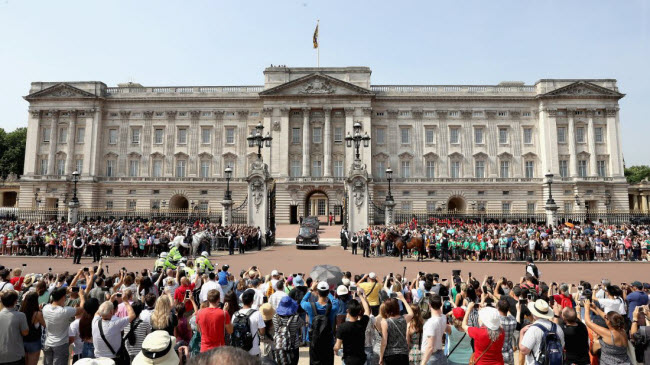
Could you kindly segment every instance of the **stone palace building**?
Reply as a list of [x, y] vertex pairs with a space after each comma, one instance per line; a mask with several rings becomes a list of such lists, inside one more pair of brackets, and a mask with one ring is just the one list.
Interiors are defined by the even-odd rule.
[[276, 223], [296, 222], [300, 216], [334, 214], [339, 217], [345, 198], [344, 180], [352, 163], [354, 150], [346, 147], [345, 138], [357, 121], [372, 138], [369, 148], [361, 147], [361, 159], [370, 174], [369, 193], [374, 206], [383, 204], [388, 188], [385, 171], [389, 166], [394, 172], [391, 185], [397, 212], [451, 210], [543, 213], [548, 191], [544, 176], [549, 171], [555, 175], [552, 192], [561, 213], [589, 210], [628, 210], [628, 187], [624, 177], [618, 100], [623, 97], [614, 79], [543, 79], [530, 86], [520, 82], [503, 82], [497, 85], [372, 85], [369, 67], [305, 68], [266, 67], [263, 86], [180, 86], [150, 87], [132, 83], [109, 87], [101, 82], [33, 82], [26, 99], [29, 103], [27, 148], [24, 174], [20, 181], [19, 208], [56, 207], [70, 200], [72, 193], [71, 173], [76, 170], [82, 174], [78, 185], [81, 208], [121, 210], [188, 209], [219, 211], [226, 186], [224, 170], [228, 165], [235, 171], [230, 186], [233, 192], [234, 208], [245, 202], [247, 167], [256, 159], [257, 149], [248, 147], [246, 138], [259, 122], [273, 138], [271, 147], [261, 151], [276, 186]]

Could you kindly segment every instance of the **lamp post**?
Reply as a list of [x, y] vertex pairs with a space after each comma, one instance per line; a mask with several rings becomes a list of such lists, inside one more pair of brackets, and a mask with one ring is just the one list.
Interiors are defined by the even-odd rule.
[[74, 184], [73, 192], [73, 196], [72, 201], [73, 202], [76, 204], [80, 203], [79, 202], [77, 195], [77, 184], [79, 180], [80, 173], [79, 172], [75, 170], [72, 174], [72, 180]]
[[392, 176], [393, 172], [391, 168], [389, 166], [385, 171], [388, 183], [388, 192], [386, 196], [386, 201], [394, 201], [392, 194], [391, 187]]
[[77, 185], [79, 178], [79, 172], [75, 170], [72, 174], [71, 178], [74, 184], [73, 191], [73, 197], [68, 205], [68, 223], [76, 224], [78, 220], [78, 215], [79, 201], [77, 195]]
[[362, 126], [360, 122], [355, 122], [353, 128], [353, 135], [351, 135], [349, 131], [345, 139], [347, 147], [349, 148], [354, 146], [355, 150], [355, 161], [360, 161], [360, 152], [359, 148], [360, 148], [362, 141], [364, 147], [369, 147], [370, 139], [371, 139], [367, 132], [362, 136], [361, 133]]
[[258, 160], [261, 160], [261, 151], [263, 147], [270, 147], [271, 145], [272, 138], [268, 132], [266, 136], [262, 135], [264, 127], [261, 122], [255, 127], [255, 132], [250, 134], [247, 138], [249, 147], [258, 147], [258, 152], [257, 154]]
[[385, 222], [386, 226], [392, 226], [394, 222], [394, 208], [395, 204], [391, 189], [391, 183], [393, 171], [389, 166], [385, 171], [388, 183], [388, 193], [387, 193], [384, 206], [385, 206]]
[[546, 203], [549, 204], [555, 204], [554, 200], [552, 196], [552, 187], [553, 179], [554, 175], [550, 172], [545, 175], [545, 176], [547, 180], [548, 188], [549, 192], [549, 196]]
[[549, 191], [549, 196], [546, 202], [545, 207], [547, 219], [547, 226], [557, 226], [557, 212], [558, 208], [552, 196], [552, 187], [553, 179], [554, 175], [549, 171], [545, 176]]
[[232, 177], [232, 169], [228, 165], [224, 171], [224, 175], [226, 179], [227, 185], [223, 200], [221, 203], [223, 207], [222, 214], [222, 223], [225, 227], [231, 225], [232, 217], [232, 209], [233, 201], [232, 203], [231, 193], [229, 185], [230, 180]]
[[229, 187], [229, 183], [232, 177], [232, 170], [230, 166], [229, 166], [224, 170], [224, 174], [226, 179], [227, 185], [226, 190], [224, 196], [224, 200], [231, 200], [231, 192]]

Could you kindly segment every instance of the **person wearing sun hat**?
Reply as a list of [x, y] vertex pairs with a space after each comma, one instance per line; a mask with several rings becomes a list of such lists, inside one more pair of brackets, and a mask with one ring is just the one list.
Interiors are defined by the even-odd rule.
[[526, 356], [526, 365], [534, 365], [535, 359], [539, 357], [540, 350], [540, 346], [543, 340], [544, 335], [544, 331], [537, 326], [540, 325], [551, 331], [555, 331], [563, 346], [563, 348], [565, 344], [563, 329], [551, 321], [555, 314], [546, 301], [541, 298], [533, 302], [528, 303], [527, 307], [533, 315], [534, 323], [522, 329], [520, 335], [519, 348], [520, 354]]
[[287, 363], [297, 363], [299, 355], [300, 337], [301, 330], [304, 326], [304, 321], [297, 312], [298, 308], [298, 303], [289, 296], [285, 296], [279, 302], [277, 310], [273, 316], [272, 321], [274, 332], [274, 336], [284, 332], [286, 336], [288, 350], [274, 349], [273, 354], [274, 359], [278, 364]]
[[176, 339], [174, 336], [170, 336], [167, 331], [159, 330], [151, 333], [145, 338], [142, 344], [142, 349], [138, 355], [133, 359], [132, 365], [179, 365], [179, 358], [174, 349], [176, 343]]
[[470, 314], [474, 308], [475, 302], [469, 302], [462, 324], [463, 329], [467, 332], [468, 336], [474, 340], [474, 354], [475, 364], [479, 365], [488, 364], [503, 364], [502, 348], [504, 343], [505, 335], [501, 327], [500, 316], [498, 310], [492, 307], [487, 307], [483, 308], [478, 311], [478, 319], [480, 327], [469, 327], [468, 324]]

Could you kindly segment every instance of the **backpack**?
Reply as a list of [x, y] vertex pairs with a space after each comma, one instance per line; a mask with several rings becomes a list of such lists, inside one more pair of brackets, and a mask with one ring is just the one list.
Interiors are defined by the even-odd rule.
[[310, 346], [316, 348], [320, 345], [328, 343], [329, 344], [333, 338], [333, 327], [329, 319], [332, 306], [331, 302], [328, 300], [325, 314], [318, 314], [316, 307], [314, 302], [310, 302], [314, 316], [309, 330]]
[[[431, 317], [430, 308], [428, 301], [428, 297], [424, 296], [425, 292], [422, 290], [422, 295], [421, 295], [417, 304], [420, 310], [421, 315], [423, 319], [427, 320]], [[421, 289], [418, 289], [418, 291], [421, 291]]]
[[244, 314], [240, 311], [234, 314], [234, 318], [232, 322], [233, 326], [233, 332], [231, 336], [231, 342], [233, 347], [237, 347], [242, 349], [248, 352], [253, 346], [253, 341], [255, 336], [257, 336], [257, 332], [256, 334], [251, 333], [250, 320], [251, 315], [257, 311], [255, 310], [250, 310], [248, 314]]
[[280, 317], [280, 325], [275, 330], [274, 341], [274, 345], [276, 350], [283, 350], [288, 351], [293, 350], [292, 344], [293, 340], [290, 336], [289, 328], [292, 323], [297, 322], [298, 318], [298, 315], [294, 315], [288, 318], [284, 317]]
[[557, 325], [553, 323], [550, 330], [547, 330], [542, 324], [535, 324], [533, 325], [543, 331], [542, 343], [540, 345], [540, 355], [535, 358], [535, 365], [563, 365], [563, 347], [559, 337], [557, 334]]

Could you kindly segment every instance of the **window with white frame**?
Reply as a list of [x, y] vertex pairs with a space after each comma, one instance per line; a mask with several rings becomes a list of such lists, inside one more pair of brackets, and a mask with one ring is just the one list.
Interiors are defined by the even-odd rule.
[[109, 177], [113, 177], [115, 176], [116, 160], [112, 159], [108, 159], [107, 161], [106, 159], [106, 176]]
[[113, 209], [113, 201], [111, 200], [107, 200], [105, 203], [106, 209]]
[[402, 201], [401, 204], [401, 210], [404, 212], [408, 212], [412, 211], [412, 202], [410, 201]]
[[586, 177], [587, 175], [587, 160], [583, 159], [579, 160], [578, 161], [578, 173], [579, 177]]
[[139, 160], [138, 160], [133, 159], [129, 161], [129, 176], [131, 177], [135, 177], [139, 176], [139, 166], [140, 164]]
[[375, 131], [375, 140], [376, 144], [381, 145], [385, 144], [386, 129], [384, 128], [376, 128]]
[[154, 159], [152, 163], [152, 173], [153, 177], [162, 177], [163, 169], [163, 161], [160, 159]]
[[527, 127], [523, 129], [523, 134], [524, 144], [532, 144], [532, 138], [533, 132], [532, 128], [528, 127]]
[[56, 170], [57, 175], [61, 176], [65, 175], [65, 159], [63, 158], [58, 158], [56, 162]]
[[525, 161], [525, 177], [528, 178], [534, 178], [534, 161], [528, 160], [529, 161]]
[[450, 133], [449, 138], [450, 144], [459, 144], [460, 142], [459, 128], [455, 127], [451, 127], [449, 131]]
[[460, 177], [461, 171], [460, 173], [461, 166], [461, 162], [459, 161], [451, 161], [450, 166], [450, 177], [453, 178], [460, 178]]
[[116, 129], [109, 129], [109, 141], [108, 141], [110, 145], [114, 145], [117, 144], [118, 138], [118, 130]]
[[602, 143], [604, 142], [603, 127], [596, 127], [595, 129], [594, 127], [595, 138], [595, 142], [598, 143]]
[[210, 175], [210, 161], [208, 160], [201, 160], [200, 163], [200, 177], [205, 178], [209, 177]]
[[436, 205], [435, 201], [427, 201], [427, 213], [434, 213], [436, 209]]
[[530, 214], [534, 214], [535, 212], [536, 205], [535, 202], [527, 202], [527, 213]]
[[202, 128], [201, 131], [201, 143], [204, 144], [210, 144], [211, 140], [211, 129], [209, 128]]
[[585, 131], [584, 127], [580, 127], [576, 128], [576, 142], [579, 143], [584, 143], [585, 141]]
[[322, 177], [322, 161], [318, 160], [314, 160], [313, 162], [312, 160], [312, 176], [315, 177]]
[[78, 127], [76, 131], [76, 143], [79, 144], [83, 144], [85, 140], [85, 127]]
[[43, 175], [47, 175], [48, 169], [48, 158], [46, 157], [42, 157], [40, 160], [40, 174]]
[[128, 201], [127, 199], [127, 208], [131, 210], [132, 210], [136, 209], [137, 203], [137, 201], [133, 199], [129, 199]]
[[299, 177], [302, 175], [301, 168], [301, 159], [295, 157], [291, 159], [290, 166], [290, 176], [293, 177]]
[[75, 170], [81, 174], [83, 171], [83, 158], [79, 158], [75, 160]]
[[334, 127], [334, 142], [342, 142], [343, 140], [343, 127]]
[[344, 175], [344, 168], [343, 161], [341, 160], [334, 160], [333, 163], [333, 173], [334, 177], [343, 177]]
[[386, 165], [385, 161], [376, 161], [375, 168], [375, 175], [379, 178], [384, 178], [385, 176]]
[[300, 144], [301, 140], [301, 129], [299, 128], [292, 128], [292, 134], [291, 143], [294, 144]]
[[187, 129], [185, 128], [178, 128], [177, 133], [177, 144], [187, 144]]
[[510, 213], [511, 207], [511, 203], [509, 202], [502, 202], [502, 213]]
[[426, 175], [427, 178], [434, 178], [436, 177], [435, 170], [436, 165], [434, 160], [427, 160], [425, 165]]
[[48, 143], [50, 142], [51, 134], [51, 129], [47, 127], [43, 127], [42, 130], [42, 142], [44, 143]]
[[606, 161], [604, 160], [598, 160], [597, 163], [597, 172], [599, 177], [603, 177], [607, 176], [606, 165]]
[[566, 127], [562, 127], [564, 126], [560, 127], [557, 127], [557, 139], [558, 143], [566, 143], [566, 131], [567, 131]]
[[425, 143], [428, 144], [434, 144], [435, 142], [435, 138], [434, 129], [432, 128], [426, 128], [425, 131]]
[[564, 212], [567, 213], [571, 213], [573, 210], [573, 203], [571, 202], [564, 202]]
[[205, 200], [200, 200], [197, 206], [199, 211], [206, 212], [208, 211], [209, 203], [209, 202]]
[[164, 132], [162, 128], [156, 128], [154, 131], [154, 144], [162, 144], [163, 142], [163, 140]]
[[184, 159], [178, 159], [176, 162], [176, 177], [182, 177], [180, 178], [186, 177], [186, 167], [187, 161]]
[[484, 132], [483, 128], [478, 128], [478, 127], [474, 129], [474, 140], [475, 144], [483, 144], [484, 142]]
[[132, 144], [139, 144], [140, 142], [140, 128], [132, 128], [131, 131], [131, 135], [132, 139], [131, 140]]
[[226, 144], [234, 144], [235, 140], [235, 128], [229, 127], [230, 128], [226, 128]]
[[508, 142], [508, 129], [504, 127], [502, 127], [498, 129], [499, 135], [499, 144], [507, 144]]
[[312, 141], [314, 144], [318, 144], [322, 143], [322, 128], [320, 127], [314, 127], [312, 130]]
[[500, 161], [500, 177], [503, 178], [509, 178], [509, 172], [510, 162], [507, 160], [504, 160]]
[[475, 163], [475, 178], [485, 178], [485, 161], [483, 160], [476, 160]]
[[404, 127], [402, 127], [401, 129], [400, 127], [401, 144], [409, 144], [410, 142], [410, 128]]
[[559, 160], [559, 168], [560, 176], [564, 178], [564, 177], [568, 177], [569, 174], [568, 169], [568, 161], [566, 160]]
[[68, 130], [67, 127], [60, 127], [59, 129], [58, 138], [58, 142], [59, 144], [63, 144], [67, 143], [67, 134]]
[[409, 160], [402, 160], [400, 163], [400, 174], [402, 178], [410, 178], [411, 176], [411, 168], [410, 170], [411, 165], [411, 161]]

